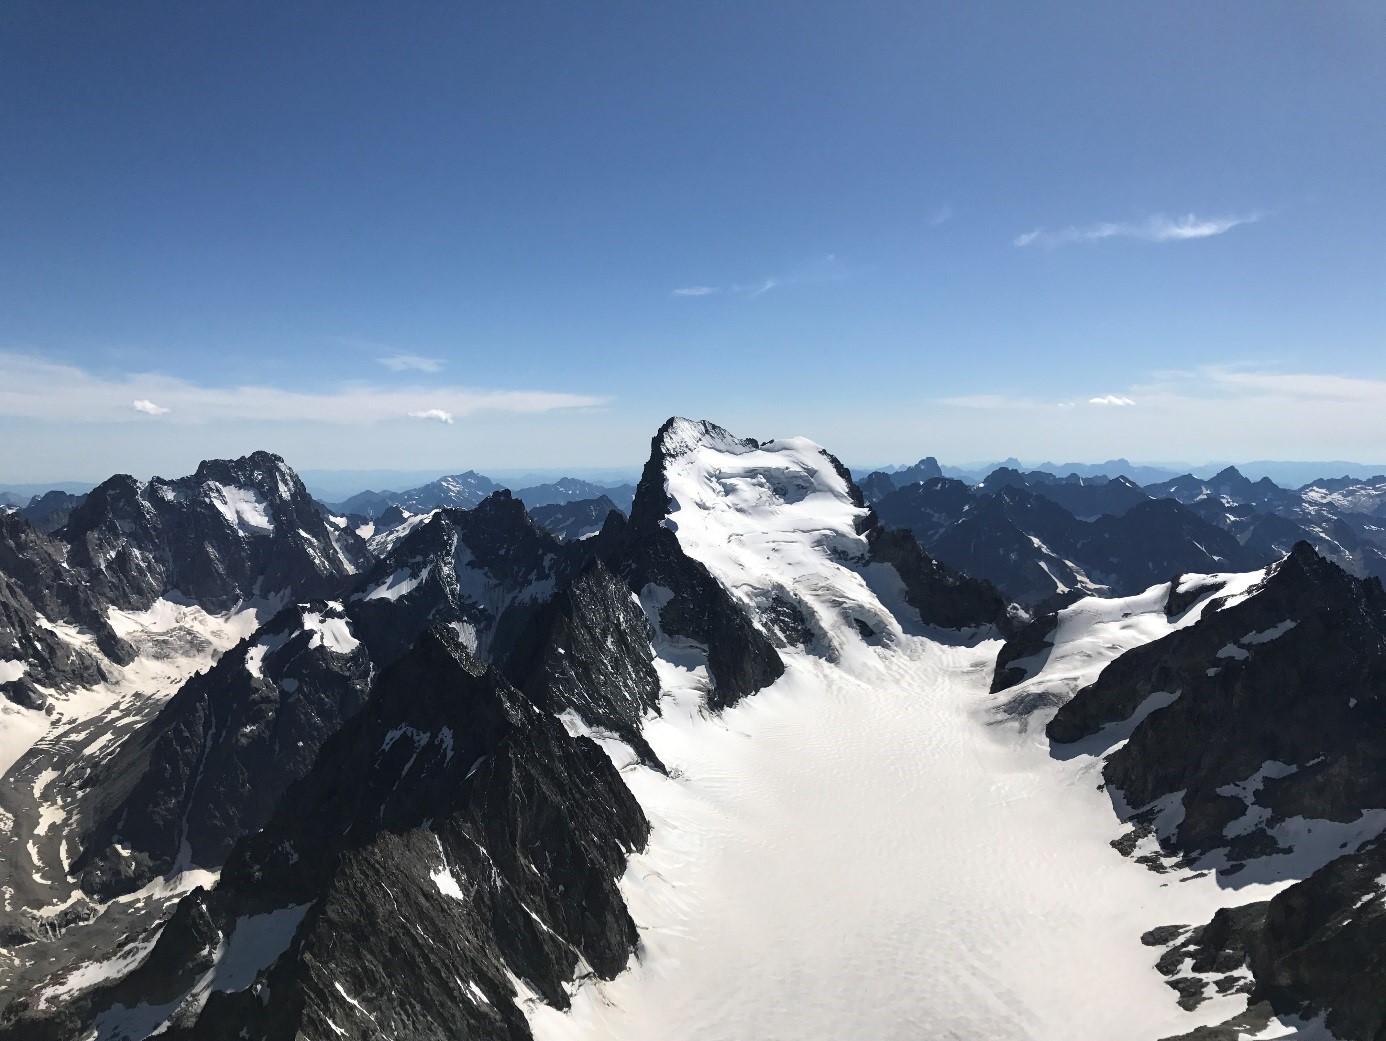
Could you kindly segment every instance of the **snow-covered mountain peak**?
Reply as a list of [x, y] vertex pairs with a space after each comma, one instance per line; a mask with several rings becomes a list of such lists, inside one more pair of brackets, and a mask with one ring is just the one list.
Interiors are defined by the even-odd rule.
[[806, 644], [834, 656], [853, 641], [899, 632], [899, 625], [871, 591], [860, 570], [867, 565], [870, 549], [865, 533], [871, 517], [844, 468], [822, 447], [803, 437], [761, 443], [740, 438], [710, 423], [675, 419], [667, 424], [657, 440], [668, 507], [662, 523], [674, 532], [685, 553], [699, 561], [740, 601], [763, 628], [788, 642]]
[[758, 449], [760, 444], [753, 439], [744, 439], [707, 420], [691, 420], [681, 417], [673, 417], [664, 424], [657, 436], [656, 441], [665, 458], [673, 458], [704, 449], [730, 454], [737, 454]]

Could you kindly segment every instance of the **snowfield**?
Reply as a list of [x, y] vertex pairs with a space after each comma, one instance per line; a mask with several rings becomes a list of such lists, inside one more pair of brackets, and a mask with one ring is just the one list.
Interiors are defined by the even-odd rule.
[[[111, 679], [95, 686], [67, 691], [47, 691], [55, 710], [51, 713], [18, 707], [0, 699], [0, 776], [6, 773], [39, 739], [54, 739], [78, 725], [107, 716], [113, 719], [145, 702], [161, 703], [194, 673], [213, 664], [222, 653], [246, 637], [283, 606], [282, 598], [250, 601], [225, 614], [210, 614], [171, 592], [140, 613], [111, 607], [107, 616], [113, 630], [133, 645], [138, 655], [128, 667], [107, 663]], [[91, 635], [65, 623], [56, 623], [40, 618], [41, 623], [65, 641], [104, 660]]]
[[1217, 998], [1187, 1013], [1153, 966], [1160, 950], [1141, 945], [1140, 934], [1160, 924], [1202, 924], [1219, 906], [1267, 898], [1270, 887], [1220, 890], [1213, 876], [1157, 875], [1109, 847], [1121, 831], [1091, 756], [1063, 762], [1050, 758], [1040, 728], [998, 724], [987, 689], [997, 644], [955, 648], [910, 635], [847, 670], [810, 655], [790, 655], [788, 673], [777, 684], [713, 719], [700, 713], [690, 690], [670, 692], [663, 717], [651, 721], [645, 733], [672, 776], [633, 766], [624, 774], [654, 824], [649, 849], [632, 860], [622, 884], [644, 947], [621, 978], [581, 985], [569, 1014], [534, 1003], [527, 1008], [539, 1041], [601, 1038], [676, 1041], [947, 1038], [962, 1041], [1150, 1041], [1225, 1019], [1245, 1006], [1243, 998]]
[[[1221, 891], [1213, 875], [1156, 874], [1111, 849], [1121, 827], [1101, 784], [1099, 758], [1051, 758], [1041, 725], [1025, 725], [1002, 710], [1013, 692], [987, 693], [999, 642], [947, 642], [887, 608], [862, 582], [847, 487], [815, 445], [795, 440], [754, 448], [687, 425], [673, 429], [670, 523], [684, 547], [754, 610], [767, 587], [791, 591], [820, 631], [809, 651], [784, 651], [788, 671], [775, 684], [715, 717], [701, 709], [707, 676], [695, 649], [657, 639], [665, 705], [644, 731], [670, 775], [638, 766], [623, 745], [605, 742], [654, 825], [648, 850], [632, 858], [621, 884], [643, 941], [627, 972], [612, 981], [583, 980], [566, 1014], [532, 1000], [523, 1003], [539, 1041], [830, 1041], [868, 1039], [983, 1041], [1152, 1041], [1226, 1019], [1245, 1008], [1243, 997], [1217, 997], [1186, 1013], [1153, 965], [1161, 951], [1142, 945], [1141, 934], [1158, 925], [1204, 923], [1219, 906], [1267, 898], [1268, 886]], [[1160, 608], [1167, 586], [1069, 613], [1056, 637], [1061, 645], [1030, 684], [1052, 679], [1068, 691], [1123, 650], [1170, 631]], [[883, 618], [891, 622], [868, 639], [850, 620]], [[1258, 1037], [1311, 1037], [1278, 1023]], [[1254, 587], [1258, 573], [1236, 582], [1238, 594]]]
[[1196, 623], [1214, 598], [1223, 598], [1228, 606], [1242, 601], [1266, 578], [1271, 568], [1242, 574], [1182, 575], [1178, 592], [1187, 594], [1202, 589], [1209, 592], [1179, 616], [1170, 619], [1164, 611], [1171, 591], [1169, 582], [1156, 585], [1137, 595], [1119, 598], [1087, 597], [1059, 611], [1050, 652], [1015, 661], [1012, 668], [1025, 668], [1028, 678], [1003, 692], [1008, 705], [1023, 707], [1046, 698], [1056, 703], [1070, 699], [1078, 690], [1095, 682], [1102, 669], [1121, 654]]

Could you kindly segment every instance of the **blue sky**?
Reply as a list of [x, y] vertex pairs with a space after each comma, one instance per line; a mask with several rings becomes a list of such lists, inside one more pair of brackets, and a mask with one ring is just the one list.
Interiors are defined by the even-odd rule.
[[304, 468], [501, 468], [638, 463], [658, 422], [673, 413], [707, 417], [759, 438], [804, 433], [851, 460], [1027, 458], [1386, 458], [1386, 6], [1367, 4], [830, 4], [798, 3], [5, 5], [0, 20], [0, 437], [7, 446], [0, 481], [100, 477], [112, 471], [185, 473], [200, 457], [270, 447]]

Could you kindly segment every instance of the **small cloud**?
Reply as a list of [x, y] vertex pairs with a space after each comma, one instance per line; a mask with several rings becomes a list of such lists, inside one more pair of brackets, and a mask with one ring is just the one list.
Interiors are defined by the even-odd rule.
[[1013, 245], [1022, 248], [1035, 244], [1052, 247], [1069, 244], [1093, 242], [1116, 238], [1126, 238], [1149, 242], [1159, 243], [1207, 238], [1223, 234], [1239, 226], [1259, 222], [1261, 214], [1212, 218], [1201, 218], [1194, 214], [1173, 218], [1156, 214], [1141, 222], [1104, 222], [1083, 226], [1071, 226], [1056, 230], [1038, 228], [1013, 238]]
[[1135, 401], [1128, 397], [1117, 395], [1105, 395], [1088, 399], [1089, 404], [1101, 406], [1131, 406], [1135, 405]]
[[375, 359], [380, 363], [395, 372], [408, 371], [417, 371], [433, 373], [441, 370], [443, 366], [443, 360], [411, 354], [396, 354]]
[[743, 293], [753, 297], [760, 296], [781, 284], [778, 279], [771, 277], [765, 279], [763, 282], [749, 286], [739, 286], [733, 287], [733, 292]]
[[701, 297], [715, 294], [720, 291], [718, 287], [701, 285], [681, 287], [674, 290], [672, 295], [686, 297]]
[[132, 403], [132, 407], [137, 411], [152, 416], [157, 415], [161, 415], [169, 413], [170, 409], [166, 407], [162, 407], [147, 399], [137, 399]]
[[927, 222], [930, 227], [938, 227], [951, 220], [954, 215], [953, 207], [944, 205], [935, 210], [929, 217]]
[[409, 416], [413, 418], [436, 421], [451, 425], [455, 419], [450, 412], [440, 409], [435, 408], [420, 411], [410, 412]]

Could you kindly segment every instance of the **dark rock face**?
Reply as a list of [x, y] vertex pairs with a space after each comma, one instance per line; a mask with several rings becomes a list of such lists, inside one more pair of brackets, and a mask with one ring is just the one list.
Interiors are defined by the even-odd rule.
[[900, 576], [905, 586], [907, 602], [916, 609], [924, 623], [950, 629], [958, 629], [992, 626], [1005, 630], [1012, 624], [1006, 602], [990, 582], [972, 578], [940, 563], [924, 552], [909, 532], [876, 526], [868, 532], [871, 562], [890, 564]]
[[[106, 678], [106, 666], [100, 656], [121, 665], [133, 659], [133, 649], [109, 627], [102, 604], [80, 572], [67, 565], [67, 546], [39, 531], [17, 512], [0, 516], [0, 661], [25, 663], [20, 676], [0, 682], [0, 694], [26, 707], [41, 707], [48, 699], [35, 685], [61, 689], [97, 684]], [[49, 621], [70, 623], [92, 633], [99, 656], [61, 638], [40, 622], [40, 616]]]
[[[383, 507], [382, 512], [375, 517], [372, 526], [373, 536], [378, 536], [387, 532], [393, 531], [403, 525], [412, 517], [416, 515], [397, 505], [390, 504]], [[358, 514], [351, 514], [348, 516], [362, 516]]]
[[534, 608], [552, 595], [559, 580], [573, 569], [574, 558], [555, 537], [534, 523], [519, 500], [503, 489], [489, 496], [473, 510], [442, 510], [410, 529], [358, 584], [347, 600], [348, 612], [375, 656], [385, 664], [397, 657], [430, 625], [458, 624], [468, 634], [466, 638], [482, 657], [500, 661]]
[[1386, 890], [1379, 881], [1386, 873], [1386, 845], [1379, 843], [1332, 861], [1268, 901], [1219, 911], [1207, 925], [1194, 929], [1160, 959], [1161, 971], [1193, 956], [1192, 972], [1206, 974], [1220, 968], [1249, 966], [1251, 979], [1244, 985], [1255, 1008], [1310, 1020], [1325, 1014], [1327, 1030], [1343, 1041], [1373, 1041], [1386, 1035], [1386, 968], [1380, 954], [1386, 947]]
[[618, 509], [615, 503], [604, 494], [596, 498], [577, 500], [561, 504], [545, 505], [529, 508], [529, 513], [535, 522], [563, 541], [573, 541], [594, 535], [601, 530], [608, 514]]
[[[638, 937], [616, 886], [630, 852], [643, 846], [649, 825], [610, 761], [591, 740], [575, 736], [471, 655], [451, 631], [433, 630], [385, 674], [367, 706], [324, 744], [313, 770], [287, 790], [264, 830], [237, 843], [215, 892], [196, 891], [181, 902], [144, 964], [116, 983], [94, 987], [58, 1009], [41, 1009], [29, 998], [13, 1002], [0, 1021], [0, 1037], [38, 1041], [77, 1037], [99, 1021], [111, 1022], [144, 1003], [164, 1009], [172, 1038], [429, 1037], [525, 1039], [531, 1035], [513, 1000], [516, 976], [548, 1003], [567, 1007], [566, 985], [584, 962], [605, 979], [623, 970]], [[239, 931], [275, 913], [285, 925], [278, 944], [261, 944], [257, 963], [229, 970]]]
[[1207, 524], [1187, 510], [1170, 500], [1157, 500], [1135, 504], [1120, 517], [1100, 516], [1074, 543], [1074, 554], [1091, 573], [1110, 578], [1109, 586], [1128, 594], [1138, 592], [1179, 572], [1211, 573], [1252, 570], [1267, 564], [1280, 554], [1265, 556], [1246, 551], [1233, 537]]
[[[1168, 985], [1180, 995], [1179, 1004], [1187, 1010], [1196, 1008], [1215, 994], [1252, 994], [1254, 987], [1247, 965], [1254, 935], [1264, 922], [1265, 903], [1254, 903], [1220, 909], [1207, 925], [1195, 928], [1177, 925], [1155, 928], [1142, 936], [1142, 942], [1151, 947], [1169, 947], [1156, 963], [1157, 970], [1166, 977]], [[1236, 1033], [1227, 1035], [1227, 1041], [1236, 1041]], [[1208, 1034], [1208, 1041], [1219, 1036]], [[1262, 1027], [1270, 1020], [1266, 1014]], [[1196, 1031], [1190, 1038], [1200, 1037]]]
[[51, 621], [66, 622], [90, 631], [102, 653], [119, 662], [129, 661], [131, 651], [110, 628], [105, 618], [105, 606], [92, 590], [84, 575], [69, 565], [67, 548], [62, 542], [35, 529], [19, 513], [0, 517], [0, 572], [33, 607]]
[[[1101, 578], [1089, 578], [1078, 563], [1065, 556], [1066, 545], [1079, 523], [1055, 503], [1022, 489], [1006, 488], [992, 495], [982, 495], [969, 505], [956, 521], [923, 545], [937, 558], [962, 571], [985, 578], [1022, 603], [1039, 603], [1059, 592], [1072, 588], [1106, 590]], [[883, 517], [887, 502], [880, 504]]]
[[500, 491], [471, 511], [442, 510], [410, 528], [340, 602], [302, 604], [286, 610], [178, 692], [158, 716], [79, 783], [86, 793], [71, 813], [82, 850], [72, 869], [86, 890], [104, 898], [127, 893], [176, 867], [219, 867], [242, 837], [272, 830], [271, 817], [290, 800], [294, 784], [324, 759], [333, 734], [353, 725], [374, 676], [380, 676], [427, 631], [438, 630], [500, 663], [546, 719], [571, 710], [583, 725], [621, 737], [649, 764], [662, 768], [639, 730], [645, 713], [657, 708], [658, 682], [652, 665], [651, 628], [633, 593], [657, 573], [684, 592], [661, 620], [692, 618], [688, 628], [706, 635], [712, 669], [724, 697], [751, 692], [769, 682], [767, 665], [780, 666], [773, 648], [710, 574], [681, 551], [672, 531], [632, 532], [619, 513], [613, 513], [605, 534], [565, 546], [532, 522], [517, 499]]
[[1198, 602], [1226, 588], [1226, 579], [1201, 576], [1187, 580], [1184, 575], [1180, 574], [1172, 578], [1163, 611], [1168, 619], [1176, 619], [1180, 617]]
[[285, 787], [308, 771], [321, 744], [365, 703], [373, 667], [366, 650], [350, 633], [350, 622], [339, 604], [290, 607], [220, 659], [212, 669], [189, 680], [150, 723], [79, 784], [88, 791], [81, 814], [89, 823], [72, 870], [85, 891], [104, 900], [139, 888], [178, 865], [218, 866], [238, 837], [264, 825]]
[[97, 487], [73, 513], [61, 534], [70, 547], [69, 562], [85, 571], [98, 595], [113, 605], [136, 610], [146, 609], [165, 591], [176, 590], [212, 611], [228, 610], [251, 597], [332, 595], [357, 569], [295, 473], [277, 456], [259, 451], [242, 459], [204, 461], [193, 476], [169, 482], [157, 478], [145, 484], [125, 475], [114, 477]]
[[1225, 597], [1214, 597], [1197, 623], [1121, 656], [1054, 716], [1047, 729], [1051, 740], [1062, 745], [1095, 735], [1106, 725], [1129, 719], [1154, 695], [1175, 699], [1138, 722], [1125, 744], [1107, 758], [1104, 779], [1135, 810], [1177, 798], [1184, 816], [1158, 836], [1166, 850], [1194, 857], [1225, 849], [1224, 873], [1231, 876], [1258, 857], [1287, 851], [1287, 844], [1323, 844], [1309, 834], [1277, 839], [1276, 826], [1294, 818], [1350, 824], [1368, 811], [1386, 809], [1386, 756], [1376, 736], [1386, 716], [1386, 594], [1377, 580], [1356, 580], [1301, 542], [1250, 597], [1224, 607]]
[[1052, 640], [1058, 624], [1058, 612], [1045, 612], [1021, 627], [1009, 637], [999, 653], [994, 669], [990, 692], [996, 693], [1021, 683], [1038, 672], [1043, 660], [1053, 649]]
[[504, 672], [538, 707], [558, 715], [567, 709], [577, 713], [587, 725], [613, 733], [635, 750], [647, 764], [658, 765], [658, 760], [640, 731], [645, 713], [658, 710], [659, 682], [653, 666], [652, 631], [642, 610], [629, 591], [599, 560], [594, 560], [552, 600], [540, 608], [510, 654]]
[[1264, 917], [1249, 941], [1251, 967], [1256, 980], [1256, 992], [1281, 1013], [1311, 1018], [1326, 1011], [1326, 1025], [1336, 1038], [1352, 1041], [1386, 1037], [1386, 968], [1380, 953], [1386, 949], [1386, 891], [1379, 880], [1386, 874], [1386, 847], [1378, 846], [1334, 861], [1307, 878], [1276, 895], [1265, 907]]

